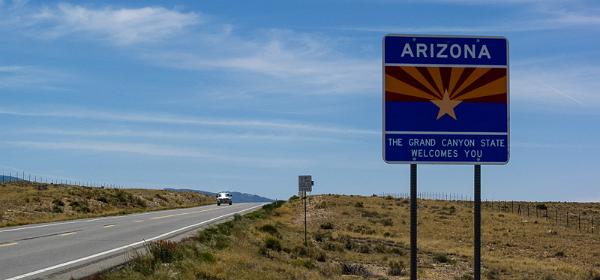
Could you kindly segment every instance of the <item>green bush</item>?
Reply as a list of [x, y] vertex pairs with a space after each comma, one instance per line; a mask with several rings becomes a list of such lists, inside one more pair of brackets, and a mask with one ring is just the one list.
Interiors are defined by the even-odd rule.
[[54, 205], [51, 210], [53, 214], [54, 213], [63, 213], [64, 211], [63, 207], [56, 205]]
[[155, 261], [162, 263], [171, 263], [175, 261], [183, 259], [183, 251], [180, 247], [178, 243], [172, 241], [166, 240], [159, 240], [161, 241], [156, 241], [148, 244], [147, 247], [149, 254], [153, 257]]
[[281, 251], [282, 249], [282, 247], [280, 241], [274, 238], [267, 238], [264, 242], [264, 248], [275, 251]]
[[312, 269], [316, 267], [312, 260], [308, 259], [304, 260], [303, 260], [302, 264], [305, 268], [310, 269]]
[[314, 233], [314, 237], [315, 241], [320, 242], [321, 242], [332, 239], [331, 238], [331, 233], [329, 232], [322, 232], [318, 231]]
[[211, 248], [221, 250], [229, 246], [230, 241], [228, 237], [230, 234], [231, 228], [224, 223], [217, 226], [211, 227], [199, 232], [197, 238], [199, 242]]
[[370, 217], [377, 218], [382, 216], [379, 212], [375, 211], [360, 210], [362, 211], [361, 217]]
[[156, 193], [155, 196], [156, 198], [164, 201], [165, 202], [169, 202], [168, 198], [165, 197], [159, 193]]
[[401, 261], [390, 261], [389, 264], [388, 274], [391, 276], [401, 276], [405, 274], [406, 270], [405, 264]]
[[433, 260], [439, 263], [451, 263], [454, 261], [451, 258], [444, 254], [440, 253], [433, 255]]
[[343, 251], [343, 248], [337, 244], [333, 242], [327, 242], [323, 244], [322, 248], [328, 251]]
[[214, 255], [209, 252], [201, 252], [200, 254], [199, 252], [198, 258], [202, 261], [208, 263], [215, 263], [216, 261], [216, 257], [215, 259]]
[[147, 206], [147, 202], [143, 199], [139, 197], [134, 197], [134, 202], [135, 206], [142, 208], [146, 208]]
[[359, 264], [341, 263], [341, 271], [343, 275], [355, 275], [365, 277], [371, 276], [369, 272], [363, 265]]
[[263, 232], [268, 233], [274, 236], [278, 236], [279, 233], [276, 227], [270, 224], [266, 224], [258, 228], [259, 230]]
[[334, 227], [333, 223], [329, 222], [327, 222], [322, 224], [321, 223], [320, 228], [323, 229], [330, 230], [334, 228]]
[[319, 262], [326, 262], [327, 257], [325, 252], [319, 251], [321, 252], [318, 252], [316, 256], [316, 260]]
[[382, 219], [381, 222], [383, 226], [393, 226], [393, 222], [391, 218], [384, 218], [386, 219]]
[[547, 210], [548, 208], [544, 203], [540, 203], [535, 206], [535, 207], [540, 210]]
[[74, 201], [69, 204], [69, 205], [73, 210], [78, 212], [87, 213], [91, 212], [91, 209], [90, 209], [88, 204], [87, 201]]
[[56, 198], [58, 199], [54, 199], [52, 202], [54, 206], [58, 206], [61, 207], [65, 206], [64, 202], [60, 199]]
[[114, 200], [118, 205], [123, 206], [127, 206], [131, 200], [131, 194], [119, 189], [116, 189], [114, 195]]
[[299, 257], [304, 257], [308, 255], [308, 251], [306, 247], [302, 246], [295, 246], [292, 252], [294, 256]]
[[363, 244], [359, 246], [358, 245], [357, 252], [365, 254], [368, 254], [372, 252], [371, 247], [367, 244]]
[[498, 280], [503, 279], [500, 276], [500, 272], [499, 270], [495, 268], [490, 268], [492, 269], [488, 270], [486, 274], [488, 279], [491, 280]]
[[155, 262], [153, 257], [151, 256], [137, 256], [130, 261], [128, 265], [128, 268], [135, 272], [141, 273], [143, 275], [147, 276], [152, 275], [155, 269]]

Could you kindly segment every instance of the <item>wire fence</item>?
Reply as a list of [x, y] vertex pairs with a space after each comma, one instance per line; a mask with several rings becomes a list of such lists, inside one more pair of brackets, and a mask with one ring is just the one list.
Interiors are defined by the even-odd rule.
[[[485, 199], [482, 202], [482, 209], [486, 209], [499, 212], [515, 214], [521, 217], [531, 219], [536, 218], [532, 223], [537, 223], [541, 221], [555, 225], [578, 230], [579, 232], [596, 233], [600, 233], [600, 229], [596, 229], [600, 222], [600, 203], [560, 202], [540, 202], [518, 201], [492, 200]], [[419, 192], [417, 195], [418, 199], [448, 201], [471, 204], [473, 203], [472, 196], [464, 194], [456, 193], [424, 192]], [[380, 196], [397, 198], [410, 199], [410, 193], [384, 193]], [[525, 220], [522, 222], [529, 222], [529, 220]]]
[[0, 184], [9, 183], [28, 182], [45, 184], [56, 185], [71, 185], [87, 187], [108, 188], [126, 188], [122, 185], [96, 181], [84, 180], [78, 180], [65, 178], [61, 178], [54, 176], [42, 176], [35, 174], [27, 173], [24, 171], [15, 172], [13, 171], [2, 171], [0, 178]]

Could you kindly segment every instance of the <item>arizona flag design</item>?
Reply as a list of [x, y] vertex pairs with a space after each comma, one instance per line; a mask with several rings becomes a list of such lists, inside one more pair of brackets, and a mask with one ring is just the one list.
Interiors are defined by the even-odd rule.
[[507, 40], [503, 38], [420, 37], [415, 36], [390, 35], [384, 38], [384, 97], [384, 161], [391, 163], [449, 163], [504, 164], [508, 162], [509, 101]]

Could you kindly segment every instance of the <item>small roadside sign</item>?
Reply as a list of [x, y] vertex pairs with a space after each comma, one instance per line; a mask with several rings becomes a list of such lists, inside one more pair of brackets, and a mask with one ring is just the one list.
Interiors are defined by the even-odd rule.
[[383, 159], [388, 163], [433, 164], [438, 163], [455, 164], [506, 164], [509, 160], [509, 73], [508, 40], [502, 37], [456, 36], [385, 35], [383, 45]]
[[313, 184], [312, 177], [311, 175], [302, 175], [298, 177], [299, 181], [299, 192], [312, 192], [312, 188]]

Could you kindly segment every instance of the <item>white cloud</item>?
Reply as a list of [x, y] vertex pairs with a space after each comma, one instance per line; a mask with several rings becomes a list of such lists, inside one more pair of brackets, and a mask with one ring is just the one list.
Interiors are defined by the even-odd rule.
[[55, 70], [50, 70], [36, 66], [22, 65], [0, 65], [0, 89], [25, 88], [31, 88], [55, 90], [62, 89], [59, 85], [71, 76], [61, 71]]
[[518, 13], [512, 13], [501, 17], [495, 23], [493, 18], [484, 25], [480, 24], [463, 26], [459, 25], [426, 25], [370, 26], [351, 26], [339, 27], [333, 29], [365, 32], [388, 33], [404, 33], [408, 34], [423, 33], [459, 33], [466, 34], [500, 32], [529, 32], [578, 28], [579, 29], [585, 28], [597, 31], [600, 24], [600, 9], [596, 8], [596, 2], [577, 1], [547, 0], [543, 1], [535, 0], [491, 0], [487, 1], [471, 0], [425, 0], [427, 1], [412, 1], [421, 5], [425, 3], [485, 6], [496, 5], [513, 6], [514, 9], [518, 9]]
[[53, 38], [69, 35], [75, 33], [82, 34], [91, 38], [99, 38], [108, 40], [115, 44], [124, 46], [144, 42], [160, 41], [181, 31], [188, 27], [200, 22], [200, 16], [195, 13], [185, 13], [158, 7], [130, 8], [109, 8], [95, 9], [63, 3], [54, 8], [45, 8], [32, 16], [34, 22], [48, 25], [47, 29], [42, 31], [42, 35]]
[[72, 109], [61, 111], [39, 108], [35, 110], [17, 110], [0, 107], [0, 114], [17, 116], [32, 117], [47, 117], [87, 119], [105, 121], [114, 121], [144, 123], [209, 126], [224, 127], [234, 127], [245, 130], [258, 129], [267, 129], [279, 131], [285, 131], [323, 133], [345, 134], [366, 135], [377, 135], [381, 132], [372, 130], [337, 126], [330, 126], [307, 123], [284, 121], [274, 121], [243, 119], [219, 119], [170, 115], [156, 113], [150, 114], [139, 114], [76, 109]]
[[72, 129], [50, 128], [30, 128], [13, 131], [20, 135], [27, 134], [59, 135], [64, 136], [91, 137], [95, 138], [100, 137], [126, 137], [141, 138], [164, 139], [189, 140], [216, 140], [228, 142], [253, 141], [261, 143], [265, 141], [276, 141], [303, 142], [307, 141], [314, 142], [338, 142], [342, 140], [332, 137], [310, 136], [299, 134], [289, 134], [257, 133], [248, 132], [240, 133], [218, 133], [214, 132], [208, 133], [200, 133], [180, 131], [166, 131], [131, 129], [98, 129], [90, 130]]
[[564, 24], [564, 26], [575, 26], [579, 27], [583, 26], [592, 27], [600, 25], [600, 14], [576, 12], [562, 11], [553, 12], [555, 22]]
[[[370, 93], [379, 88], [380, 70], [379, 57], [364, 58], [346, 55], [336, 50], [336, 42], [334, 38], [311, 34], [278, 29], [264, 30], [253, 30], [243, 33], [236, 33], [236, 27], [230, 24], [204, 21], [207, 17], [194, 12], [182, 12], [161, 7], [125, 8], [115, 8], [107, 7], [95, 8], [63, 3], [43, 8], [32, 7], [12, 14], [0, 22], [9, 22], [10, 27], [23, 30], [38, 37], [52, 39], [74, 36], [88, 40], [103, 40], [132, 51], [132, 56], [140, 58], [149, 63], [171, 68], [199, 71], [209, 71], [214, 70], [235, 71], [236, 75], [232, 75], [232, 80], [256, 81], [249, 87], [269, 84], [271, 92], [290, 92], [306, 94], [341, 93], [345, 94]], [[150, 45], [146, 44], [143, 49], [135, 47], [148, 42], [161, 42], [161, 44]], [[258, 79], [247, 75], [264, 75]]]
[[381, 75], [380, 62], [378, 58], [363, 58], [344, 55], [335, 50], [336, 42], [318, 35], [294, 32], [289, 30], [271, 30], [267, 32], [257, 32], [252, 40], [245, 39], [230, 33], [217, 38], [213, 37], [208, 41], [203, 39], [199, 41], [196, 50], [158, 50], [145, 52], [141, 55], [146, 61], [166, 67], [199, 71], [215, 69], [230, 71], [238, 75], [231, 75], [233, 79], [241, 79], [240, 73], [257, 74], [265, 76], [270, 79], [259, 79], [273, 87], [272, 91], [281, 92], [295, 92], [305, 94], [340, 93], [347, 94], [369, 94], [378, 89]]
[[596, 107], [600, 105], [600, 96], [598, 96], [596, 88], [600, 88], [600, 80], [596, 77], [600, 76], [600, 67], [595, 66], [577, 65], [563, 65], [561, 66], [545, 67], [542, 65], [538, 66], [516, 67], [511, 73], [511, 98], [531, 99], [537, 102], [588, 107]]
[[251, 164], [254, 166], [267, 167], [300, 166], [307, 164], [310, 161], [301, 159], [284, 159], [263, 157], [259, 158], [236, 155], [214, 154], [193, 148], [177, 147], [145, 143], [82, 141], [61, 142], [45, 141], [3, 141], [2, 144], [27, 148], [51, 150], [70, 150], [94, 152], [124, 153], [150, 156], [183, 158], [204, 159], [214, 161], [242, 164]]

